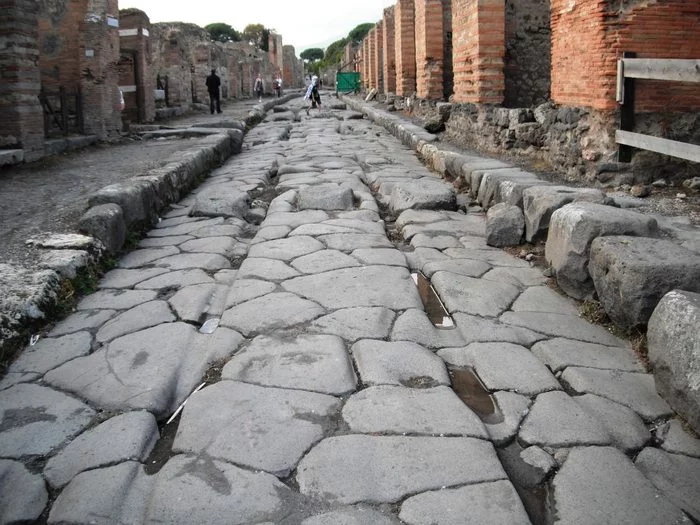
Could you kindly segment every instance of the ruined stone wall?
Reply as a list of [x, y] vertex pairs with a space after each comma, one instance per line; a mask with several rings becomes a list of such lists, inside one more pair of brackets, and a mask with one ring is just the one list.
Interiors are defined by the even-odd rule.
[[276, 73], [282, 74], [284, 68], [284, 64], [283, 41], [282, 36], [270, 31], [268, 40], [269, 58], [271, 64]]
[[395, 36], [395, 29], [394, 6], [384, 9], [383, 24], [383, 34], [382, 51], [384, 91], [388, 93], [395, 93], [396, 89], [396, 59]]
[[415, 9], [414, 0], [398, 0], [395, 6], [396, 72], [397, 77], [396, 84], [396, 94], [407, 97], [412, 95], [416, 90], [416, 70], [415, 27], [414, 23], [415, 15]]
[[504, 105], [508, 107], [530, 107], [538, 105], [548, 100], [550, 93], [550, 40], [551, 36], [550, 25], [550, 0], [506, 0], [505, 5], [505, 96]]
[[503, 59], [505, 52], [505, 19], [504, 0], [453, 0], [452, 5], [453, 14], [454, 102], [462, 102], [499, 104], [503, 101], [504, 91]]
[[416, 68], [416, 89], [418, 98], [439, 99], [443, 98], [444, 71], [443, 67], [444, 61], [444, 49], [443, 44], [444, 38], [443, 9], [442, 0], [415, 0], [415, 28]]
[[290, 45], [285, 45], [283, 48], [283, 70], [282, 74], [283, 84], [283, 89], [298, 87], [298, 80], [295, 66], [297, 61], [294, 47]]
[[41, 80], [38, 65], [39, 54], [38, 43], [38, 6], [36, 0], [0, 0], [0, 73], [2, 80], [2, 87], [0, 91], [0, 149], [23, 149], [25, 160], [33, 160], [43, 155], [43, 139], [44, 135], [42, 110], [38, 98]]
[[[155, 104], [154, 91], [156, 87], [156, 78], [152, 73], [151, 26], [148, 16], [142, 11], [135, 9], [121, 10], [119, 14], [120, 24], [120, 52], [122, 56], [120, 60], [120, 68], [119, 85], [124, 95], [125, 105], [123, 116], [134, 122], [146, 123], [151, 122], [155, 119]], [[127, 64], [122, 64], [128, 57]]]
[[[559, 104], [608, 110], [615, 109], [616, 64], [623, 51], [634, 51], [639, 58], [698, 58], [700, 54], [700, 40], [697, 35], [700, 24], [700, 3], [695, 0], [667, 0], [662, 2], [650, 0], [586, 0], [575, 2], [567, 0], [551, 0], [552, 55], [552, 99]], [[700, 105], [700, 97], [696, 85], [652, 81], [638, 82], [637, 107], [640, 111], [672, 109], [697, 109]]]

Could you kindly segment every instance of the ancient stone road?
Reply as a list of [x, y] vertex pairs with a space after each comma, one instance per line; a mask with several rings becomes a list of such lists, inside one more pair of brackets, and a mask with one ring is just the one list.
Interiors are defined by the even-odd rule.
[[[414, 210], [411, 205], [440, 202], [453, 191], [392, 136], [340, 105], [307, 117], [298, 99], [247, 134], [244, 151], [215, 171], [198, 189], [166, 213], [156, 228], [99, 283], [99, 291], [81, 300], [77, 310], [19, 358], [0, 385], [0, 524], [40, 518], [48, 523], [289, 524], [542, 524], [674, 524], [700, 520], [700, 444], [686, 434], [662, 398], [627, 343], [578, 317], [576, 305], [548, 287], [541, 270], [484, 243], [484, 216], [480, 211]], [[450, 315], [439, 328], [429, 320], [412, 274], [419, 270], [430, 280]], [[392, 225], [379, 212], [386, 209], [404, 210]], [[167, 423], [186, 399], [184, 410]]]

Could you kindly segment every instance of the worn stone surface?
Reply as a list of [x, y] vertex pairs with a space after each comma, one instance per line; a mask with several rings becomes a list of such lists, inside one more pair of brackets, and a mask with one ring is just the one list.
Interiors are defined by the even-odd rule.
[[578, 316], [578, 309], [574, 302], [570, 299], [559, 294], [547, 286], [530, 286], [521, 294], [511, 307], [512, 311], [546, 312], [562, 314], [574, 316]]
[[338, 525], [397, 525], [400, 523], [394, 518], [368, 507], [358, 505], [350, 508], [328, 512], [311, 517], [301, 522], [301, 525], [325, 525], [331, 523]]
[[161, 325], [118, 338], [87, 357], [78, 358], [48, 373], [45, 381], [64, 390], [74, 392], [100, 407], [119, 410], [146, 409], [158, 417], [163, 417], [175, 409], [197, 385], [204, 372], [210, 364], [234, 352], [242, 340], [241, 335], [233, 331], [220, 328], [212, 335], [198, 334], [195, 328], [187, 324], [178, 322]]
[[700, 256], [668, 240], [617, 236], [594, 238], [590, 250], [590, 261], [588, 267], [599, 300], [608, 315], [619, 327], [628, 328], [646, 324], [663, 295], [675, 289], [691, 292], [700, 292]]
[[453, 210], [456, 206], [456, 195], [453, 187], [439, 180], [426, 179], [428, 178], [410, 182], [405, 182], [395, 185], [391, 193], [390, 204], [391, 210], [397, 214], [410, 209], [438, 209]]
[[350, 342], [354, 342], [360, 339], [384, 339], [388, 337], [395, 317], [394, 311], [384, 307], [359, 307], [342, 309], [317, 319], [308, 325], [308, 330], [312, 333], [332, 334], [337, 335]]
[[313, 209], [326, 210], [347, 210], [353, 208], [353, 191], [349, 188], [344, 188], [335, 184], [322, 184], [298, 189], [298, 196], [297, 205], [299, 210]]
[[[185, 408], [173, 446], [174, 451], [207, 456], [265, 471], [283, 477], [287, 476], [308, 448], [322, 438], [326, 426], [330, 424], [330, 419], [339, 408], [339, 401], [334, 397], [305, 391], [268, 388], [231, 381], [222, 381], [198, 392], [190, 398]], [[218, 407], [215, 414], [207, 408], [212, 406]]]
[[196, 217], [233, 217], [244, 218], [246, 213], [250, 207], [251, 198], [246, 191], [242, 191], [237, 187], [226, 184], [216, 184], [202, 190], [197, 193], [195, 201], [189, 215]]
[[55, 338], [42, 338], [33, 346], [29, 346], [9, 368], [9, 373], [32, 373], [41, 375], [72, 359], [86, 355], [90, 352], [92, 339], [89, 333], [82, 331]]
[[509, 311], [500, 316], [500, 321], [509, 325], [517, 326], [552, 336], [559, 337], [566, 337], [577, 340], [609, 346], [620, 346], [625, 343], [600, 326], [592, 324], [577, 316], [551, 313], [547, 312], [513, 312]]
[[644, 368], [630, 347], [614, 347], [557, 337], [534, 344], [531, 349], [532, 353], [540, 359], [555, 372], [561, 371], [570, 366], [637, 372], [643, 372]]
[[96, 340], [100, 343], [104, 343], [121, 336], [165, 323], [176, 321], [176, 319], [165, 301], [152, 301], [139, 305], [121, 314], [116, 316], [100, 328], [96, 335]]
[[43, 471], [44, 476], [53, 488], [62, 488], [76, 475], [84, 471], [129, 460], [144, 461], [159, 438], [157, 423], [153, 415], [144, 411], [138, 411], [116, 416], [85, 432], [49, 460]]
[[310, 274], [322, 273], [328, 271], [357, 266], [361, 266], [357, 259], [337, 250], [321, 250], [314, 253], [302, 256], [295, 259], [291, 262], [291, 266], [303, 273]]
[[546, 338], [546, 336], [524, 327], [514, 326], [502, 323], [495, 319], [484, 318], [474, 315], [457, 313], [453, 316], [466, 344], [477, 342], [508, 342], [525, 346], [530, 346], [535, 342]]
[[0, 459], [0, 523], [7, 524], [33, 521], [41, 515], [48, 501], [48, 494], [43, 481], [40, 475], [30, 473], [22, 463], [5, 459]]
[[26, 456], [37, 456], [48, 455], [66, 441], [81, 432], [92, 420], [96, 412], [83, 403], [65, 394], [46, 387], [33, 384], [20, 384], [0, 392], [0, 456], [4, 458], [20, 458]]
[[423, 310], [413, 309], [409, 309], [399, 316], [394, 325], [392, 330], [390, 339], [393, 341], [411, 341], [428, 348], [440, 348], [465, 345], [465, 341], [460, 331], [454, 328], [439, 328], [434, 325]]
[[98, 287], [103, 289], [112, 288], [122, 288], [126, 289], [134, 287], [137, 284], [162, 274], [167, 273], [168, 270], [164, 268], [149, 268], [125, 269], [117, 268], [106, 273], [98, 283]]
[[343, 408], [342, 415], [352, 431], [365, 434], [382, 433], [420, 435], [458, 435], [485, 439], [487, 434], [483, 424], [479, 419], [455, 394], [450, 388], [443, 386], [426, 389], [416, 389], [394, 386], [377, 386], [368, 388], [350, 397]]
[[248, 256], [252, 258], [261, 258], [281, 260], [288, 262], [296, 258], [324, 249], [324, 245], [312, 237], [304, 236], [297, 236], [293, 238], [278, 239], [264, 242], [253, 245], [248, 252]]
[[700, 518], [700, 502], [697, 497], [700, 492], [700, 459], [669, 453], [655, 448], [647, 447], [635, 458], [635, 465], [668, 499], [687, 513], [697, 522]]
[[654, 420], [671, 414], [671, 410], [667, 403], [656, 393], [653, 377], [648, 374], [573, 367], [568, 367], [561, 376], [562, 381], [566, 383], [576, 392], [595, 394], [629, 407], [646, 421]]
[[482, 280], [440, 271], [433, 275], [431, 281], [435, 289], [450, 313], [458, 312], [488, 317], [496, 317], [507, 309], [520, 292], [517, 288], [509, 284]]
[[486, 221], [485, 228], [487, 245], [496, 247], [517, 246], [521, 241], [525, 227], [523, 212], [518, 206], [510, 205], [503, 203], [499, 203], [489, 209], [486, 216]]
[[627, 210], [591, 203], [580, 202], [566, 205], [552, 214], [545, 250], [545, 256], [556, 276], [557, 282], [564, 292], [577, 299], [583, 299], [593, 291], [593, 283], [588, 272], [589, 253], [591, 244], [595, 237], [617, 235], [632, 235], [644, 237], [653, 237], [658, 233], [657, 221], [651, 217]]
[[521, 346], [506, 342], [498, 343], [473, 343], [463, 348], [455, 348], [440, 350], [437, 354], [448, 363], [457, 367], [472, 367], [486, 387], [491, 391], [506, 390], [529, 396], [552, 390], [557, 390], [562, 388], [549, 370], [527, 349]]
[[361, 340], [354, 344], [351, 350], [362, 382], [366, 385], [381, 385], [426, 386], [449, 385], [450, 381], [443, 361], [433, 353], [414, 343], [408, 342], [388, 342], [372, 340]]
[[657, 391], [663, 396], [666, 401], [686, 419], [696, 432], [700, 431], [700, 337], [696, 328], [700, 323], [700, 294], [675, 290], [666, 294], [654, 311], [650, 319], [647, 331], [649, 360], [654, 368], [654, 379]]
[[448, 525], [460, 525], [468, 522], [489, 525], [503, 524], [522, 525], [529, 525], [530, 521], [524, 507], [510, 481], [501, 480], [487, 483], [481, 483], [459, 488], [428, 492], [408, 498], [401, 506], [400, 518], [409, 525], [430, 525], [437, 523]]
[[101, 326], [104, 323], [113, 317], [117, 313], [113, 310], [105, 309], [101, 310], [84, 310], [75, 312], [71, 314], [66, 318], [55, 325], [53, 329], [48, 333], [49, 337], [59, 337], [63, 335], [74, 333], [85, 330], [91, 330]]
[[491, 395], [497, 404], [500, 414], [493, 420], [486, 420], [485, 424], [491, 440], [496, 446], [501, 446], [509, 442], [517, 433], [523, 419], [528, 413], [531, 402], [529, 398], [521, 395], [506, 391], [498, 391]]
[[110, 309], [119, 310], [128, 309], [155, 299], [157, 295], [156, 291], [146, 290], [100, 290], [82, 299], [77, 306], [78, 310]]
[[238, 273], [238, 278], [243, 279], [256, 279], [272, 281], [279, 281], [302, 275], [298, 271], [292, 268], [283, 261], [263, 258], [246, 258], [244, 262], [242, 263]]
[[633, 411], [625, 406], [605, 398], [589, 394], [573, 398], [578, 404], [597, 419], [606, 429], [612, 439], [612, 444], [625, 451], [635, 451], [641, 449], [651, 438], [651, 434], [639, 416]]
[[657, 429], [656, 438], [661, 441], [661, 447], [668, 452], [676, 454], [680, 454], [698, 458], [700, 458], [700, 439], [694, 437], [684, 430], [683, 426], [678, 419], [674, 419]]
[[572, 449], [565, 463], [552, 482], [555, 505], [554, 511], [561, 522], [594, 525], [607, 522], [613, 515], [615, 523], [632, 525], [661, 523], [674, 524], [690, 523], [679, 508], [662, 495], [622, 452], [610, 447], [585, 447]]
[[310, 496], [324, 496], [332, 501], [349, 504], [359, 502], [373, 503], [394, 502], [407, 495], [450, 486], [506, 479], [505, 474], [490, 443], [470, 438], [410, 437], [350, 435], [326, 439], [313, 448], [301, 462], [297, 470], [297, 478], [301, 493]]
[[354, 391], [356, 387], [356, 377], [343, 341], [339, 337], [330, 335], [302, 335], [293, 339], [282, 339], [275, 337], [257, 336], [252, 343], [232, 358], [223, 370], [222, 378], [275, 387], [306, 390], [335, 395], [342, 395]]

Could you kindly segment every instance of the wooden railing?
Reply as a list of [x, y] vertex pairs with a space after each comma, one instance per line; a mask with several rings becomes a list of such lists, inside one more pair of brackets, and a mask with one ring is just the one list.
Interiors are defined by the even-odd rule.
[[60, 87], [58, 92], [53, 92], [47, 91], [42, 88], [40, 92], [39, 97], [43, 109], [45, 137], [49, 137], [56, 134], [64, 135], [65, 136], [74, 133], [82, 134], [84, 131], [83, 118], [82, 97], [79, 89], [71, 93], [67, 92], [64, 87]]
[[618, 146], [618, 162], [630, 162], [634, 148], [646, 150], [700, 163], [700, 146], [691, 144], [633, 132], [635, 121], [635, 110], [634, 106], [635, 90], [635, 79], [648, 79], [700, 83], [700, 60], [672, 59], [640, 59], [634, 58], [634, 53], [624, 53], [623, 58], [618, 61], [617, 90], [617, 101], [620, 105], [620, 129], [616, 131], [615, 139]]

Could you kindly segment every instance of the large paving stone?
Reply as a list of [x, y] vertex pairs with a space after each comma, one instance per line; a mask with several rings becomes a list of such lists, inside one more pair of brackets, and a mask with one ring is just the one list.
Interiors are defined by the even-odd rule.
[[449, 248], [462, 247], [462, 246], [458, 239], [453, 236], [447, 235], [428, 235], [420, 233], [413, 236], [410, 242], [411, 246], [418, 247], [427, 247], [439, 249], [439, 250]]
[[441, 271], [434, 274], [431, 280], [433, 286], [450, 313], [458, 312], [483, 316], [496, 317], [506, 310], [520, 293], [519, 289], [509, 284], [482, 280]]
[[243, 303], [252, 299], [266, 295], [272, 292], [276, 289], [276, 284], [270, 282], [254, 279], [248, 279], [236, 278], [230, 288], [225, 303], [225, 307], [229, 308], [237, 304]]
[[[411, 241], [414, 236], [419, 234], [432, 235], [451, 235], [458, 236], [462, 235], [485, 236], [485, 220], [482, 216], [468, 215], [462, 215], [459, 219], [445, 220], [437, 222], [425, 223], [409, 224], [402, 228], [401, 232], [405, 241]], [[460, 249], [458, 248], [447, 248], [450, 249]]]
[[503, 524], [516, 525], [530, 525], [530, 521], [523, 505], [511, 483], [505, 480], [476, 484], [458, 488], [427, 492], [409, 498], [401, 505], [400, 519], [408, 525], [433, 525], [438, 523], [442, 525], [499, 525]]
[[649, 358], [654, 368], [654, 378], [657, 390], [672, 407], [682, 415], [696, 432], [700, 432], [700, 336], [697, 328], [700, 324], [700, 294], [676, 290], [667, 293], [654, 311], [649, 321], [647, 333]]
[[533, 353], [556, 373], [570, 366], [637, 372], [643, 372], [644, 368], [630, 347], [614, 347], [563, 338], [555, 338], [544, 341], [540, 341], [531, 347]]
[[612, 444], [627, 452], [640, 450], [651, 438], [651, 434], [639, 416], [629, 408], [605, 398], [589, 394], [573, 398], [577, 403], [596, 418], [606, 429], [612, 439]]
[[301, 273], [287, 265], [284, 261], [272, 259], [258, 258], [246, 258], [241, 265], [238, 274], [238, 279], [257, 279], [271, 281], [278, 281], [293, 278], [301, 275]]
[[46, 387], [33, 384], [20, 384], [0, 392], [0, 458], [20, 458], [26, 456], [41, 456], [49, 454], [88, 426], [96, 412], [83, 403], [65, 394]]
[[511, 306], [511, 310], [516, 311], [546, 312], [578, 316], [578, 308], [572, 300], [559, 294], [547, 286], [531, 286], [526, 289]]
[[409, 182], [404, 182], [394, 185], [391, 193], [390, 206], [392, 212], [397, 214], [409, 209], [429, 209], [433, 210], [437, 209], [452, 210], [456, 208], [456, 196], [454, 187], [440, 180], [433, 180], [426, 178]]
[[501, 417], [493, 421], [486, 420], [485, 424], [491, 440], [496, 446], [502, 446], [510, 442], [516, 436], [523, 418], [527, 415], [531, 402], [529, 398], [521, 395], [506, 391], [499, 391], [491, 395], [496, 404]]
[[557, 337], [562, 337], [610, 346], [619, 346], [626, 345], [623, 341], [611, 334], [601, 326], [592, 324], [581, 318], [576, 316], [544, 312], [526, 312], [522, 311], [516, 312], [509, 311], [500, 316], [501, 322]]
[[453, 315], [458, 328], [466, 344], [477, 342], [508, 342], [528, 347], [535, 342], [546, 338], [546, 336], [526, 328], [505, 324], [495, 319], [459, 313]]
[[360, 339], [386, 339], [389, 335], [395, 316], [394, 312], [384, 307], [361, 307], [341, 309], [315, 320], [308, 326], [307, 331], [311, 333], [331, 334], [337, 335], [350, 342], [354, 342]]
[[100, 343], [104, 343], [121, 336], [165, 323], [174, 322], [176, 318], [171, 311], [167, 302], [158, 300], [148, 302], [137, 306], [115, 317], [101, 327], [97, 333], [96, 340]]
[[700, 439], [691, 436], [683, 427], [681, 421], [677, 419], [673, 419], [668, 422], [657, 429], [655, 438], [661, 442], [661, 447], [668, 452], [675, 454], [680, 454], [693, 457], [700, 458]]
[[360, 262], [356, 259], [338, 250], [323, 250], [297, 258], [292, 261], [291, 266], [303, 273], [308, 274], [315, 274], [338, 269], [351, 267], [360, 266]]
[[585, 445], [607, 445], [611, 443], [611, 438], [605, 427], [599, 422], [597, 418], [577, 404], [575, 400], [563, 392], [547, 392], [538, 396], [522, 424], [519, 434], [519, 440], [528, 445], [535, 445], [554, 448], [566, 448]]
[[100, 290], [82, 299], [77, 306], [77, 310], [93, 310], [102, 309], [125, 310], [155, 299], [158, 293], [151, 290]]
[[289, 262], [296, 258], [316, 252], [324, 249], [324, 245], [312, 237], [304, 236], [297, 236], [293, 238], [278, 239], [264, 242], [252, 245], [247, 255], [252, 258], [260, 258], [275, 259]]
[[222, 378], [275, 387], [313, 391], [333, 395], [341, 395], [353, 392], [356, 388], [357, 379], [343, 341], [339, 337], [330, 335], [301, 335], [293, 339], [283, 339], [267, 336], [258, 336], [243, 350], [235, 355], [223, 369]]
[[317, 302], [327, 308], [340, 309], [338, 308], [381, 306], [393, 309], [420, 308], [422, 304], [409, 273], [405, 268], [380, 266], [365, 266], [367, 267], [348, 268], [331, 271], [319, 275], [299, 277], [285, 281], [282, 285], [284, 289]]
[[525, 217], [525, 233], [527, 242], [531, 242], [537, 238], [543, 237], [549, 226], [550, 219], [553, 212], [569, 203], [583, 201], [604, 204], [606, 197], [602, 191], [594, 188], [579, 188], [563, 186], [553, 186], [539, 185], [527, 188], [523, 192], [523, 209]]
[[303, 323], [307, 323], [327, 313], [319, 304], [302, 298], [292, 293], [281, 292], [268, 294], [237, 305], [225, 311], [221, 319], [221, 324], [235, 329], [247, 336], [258, 333], [263, 333], [276, 330], [290, 328]]
[[497, 459], [495, 451], [490, 443], [472, 438], [411, 437], [349, 435], [326, 439], [313, 448], [299, 464], [296, 477], [301, 493], [313, 497], [323, 497], [327, 500], [348, 504], [360, 502], [374, 503], [395, 502], [408, 495], [445, 487], [505, 479], [506, 475]]
[[118, 338], [89, 356], [73, 360], [50, 372], [45, 378], [48, 383], [77, 394], [102, 408], [126, 411], [127, 410], [146, 409], [161, 419], [172, 412], [194, 389], [210, 365], [214, 362], [230, 355], [234, 352], [242, 340], [241, 334], [220, 328], [210, 335], [198, 334], [193, 326], [178, 322], [161, 325]]
[[448, 259], [426, 262], [422, 267], [422, 271], [428, 278], [432, 278], [434, 274], [441, 271], [462, 276], [475, 277], [480, 277], [485, 274], [491, 269], [491, 265], [482, 261], [471, 259]]
[[40, 475], [33, 474], [21, 463], [12, 460], [0, 459], [0, 523], [5, 524], [32, 522], [41, 515], [48, 500], [48, 494], [43, 480]]
[[443, 361], [433, 353], [414, 343], [408, 342], [389, 342], [373, 340], [361, 340], [354, 344], [351, 350], [363, 384], [369, 385], [433, 386], [450, 384], [449, 376]]
[[682, 509], [696, 521], [700, 521], [700, 500], [698, 496], [700, 492], [700, 459], [673, 454], [655, 448], [647, 447], [635, 458], [635, 465], [669, 500]]
[[125, 269], [117, 268], [106, 273], [100, 280], [97, 287], [103, 289], [112, 288], [132, 288], [137, 284], [167, 272], [168, 270], [164, 268]]
[[400, 522], [395, 518], [382, 513], [369, 507], [359, 505], [354, 507], [350, 507], [321, 514], [308, 518], [301, 522], [301, 525], [325, 525], [329, 524], [340, 525], [399, 525]]
[[485, 226], [486, 242], [489, 246], [499, 247], [512, 246], [516, 246], [520, 244], [524, 233], [524, 219], [522, 210], [517, 206], [505, 204], [501, 202], [489, 209], [487, 213]]
[[684, 516], [681, 510], [667, 499], [642, 474], [622, 452], [610, 447], [585, 447], [572, 449], [562, 468], [555, 477], [552, 484], [555, 507], [552, 512], [560, 522], [581, 525], [598, 525], [602, 523], [612, 523], [623, 525], [687, 524], [691, 521]]
[[304, 210], [297, 212], [284, 212], [268, 213], [262, 225], [266, 227], [273, 226], [287, 226], [291, 228], [295, 228], [304, 224], [313, 224], [322, 222], [328, 219], [328, 215], [325, 211], [319, 210]]
[[466, 343], [460, 331], [454, 328], [439, 328], [434, 325], [423, 310], [413, 309], [409, 309], [399, 316], [392, 329], [390, 339], [393, 341], [410, 341], [428, 348], [439, 348], [461, 346]]
[[534, 356], [527, 348], [510, 343], [473, 343], [463, 348], [451, 348], [438, 351], [438, 355], [448, 363], [458, 367], [472, 367], [489, 391], [506, 390], [529, 396], [561, 388], [556, 379], [541, 361]]
[[219, 316], [225, 308], [227, 296], [229, 292], [229, 287], [225, 284], [202, 284], [182, 288], [169, 299], [168, 303], [179, 319], [188, 322], [197, 323], [207, 316]]
[[224, 220], [221, 216], [216, 218], [201, 220], [195, 220], [182, 224], [166, 228], [155, 228], [148, 231], [148, 237], [160, 238], [165, 237], [187, 235], [208, 226], [224, 225]]
[[207, 271], [214, 271], [231, 268], [231, 263], [227, 258], [219, 254], [201, 253], [187, 253], [185, 254], [175, 255], [160, 259], [153, 263], [157, 266], [172, 269], [170, 270], [201, 269]]
[[628, 407], [638, 414], [646, 421], [652, 421], [669, 415], [673, 412], [668, 405], [656, 392], [653, 378], [650, 374], [591, 369], [587, 368], [568, 367], [561, 376], [562, 381], [568, 384], [570, 388], [579, 393], [591, 393], [611, 400]]
[[486, 439], [488, 435], [482, 421], [457, 396], [451, 388], [442, 386], [426, 389], [416, 389], [394, 386], [378, 386], [368, 388], [350, 397], [343, 408], [342, 415], [352, 431], [360, 433], [373, 434], [448, 435], [458, 435]]
[[577, 299], [582, 299], [591, 294], [594, 288], [588, 269], [590, 245], [596, 237], [616, 235], [631, 235], [645, 237], [654, 237], [658, 230], [656, 219], [631, 211], [593, 203], [580, 202], [566, 205], [552, 214], [545, 250], [545, 256], [556, 276], [557, 282], [564, 292]]
[[300, 188], [298, 191], [297, 205], [299, 210], [313, 209], [328, 210], [345, 210], [352, 209], [354, 204], [353, 200], [354, 196], [352, 189], [339, 186], [335, 184], [320, 184], [310, 187]]
[[547, 279], [543, 274], [541, 270], [537, 268], [498, 267], [491, 269], [481, 277], [486, 280], [505, 282], [512, 284], [519, 287], [539, 286], [547, 284]]
[[198, 392], [190, 398], [185, 408], [173, 446], [174, 451], [207, 456], [265, 471], [283, 477], [289, 474], [306, 451], [315, 443], [320, 440], [340, 406], [339, 400], [334, 397], [305, 391], [269, 388], [232, 381], [222, 381]]
[[213, 282], [213, 280], [203, 269], [185, 269], [187, 270], [165, 271], [168, 272], [135, 284], [135, 289], [142, 289], [159, 290], [171, 288], [178, 289], [182, 287]]
[[700, 256], [667, 240], [618, 236], [594, 238], [590, 250], [589, 271], [594, 283], [597, 295], [606, 312], [618, 326], [629, 328], [639, 325], [646, 325], [654, 309], [665, 294], [675, 289], [691, 292], [700, 292]]
[[228, 257], [235, 253], [238, 245], [241, 245], [235, 238], [229, 237], [219, 236], [217, 237], [210, 237], [195, 239], [182, 243], [179, 247], [183, 252], [200, 253], [206, 253], [219, 254]]
[[355, 250], [361, 249], [384, 248], [393, 248], [393, 244], [387, 239], [386, 235], [383, 233], [337, 233], [329, 235], [322, 235], [317, 238], [329, 248], [350, 253]]
[[407, 267], [406, 256], [399, 250], [392, 248], [362, 248], [354, 250], [351, 254], [353, 257], [365, 265], [377, 265], [396, 266]]
[[473, 259], [482, 261], [496, 267], [519, 268], [530, 268], [530, 264], [524, 260], [515, 257], [500, 249], [488, 247], [489, 248], [449, 248], [444, 250], [444, 254], [452, 258], [463, 259]]
[[163, 258], [179, 254], [180, 250], [172, 245], [167, 247], [138, 249], [127, 254], [119, 259], [119, 267], [123, 269], [137, 269]]
[[137, 411], [116, 416], [80, 435], [56, 455], [49, 460], [43, 471], [44, 476], [53, 488], [60, 488], [64, 486], [80, 472], [123, 462], [129, 460], [144, 461], [159, 438], [157, 423], [153, 415], [144, 411]]
[[243, 218], [250, 207], [251, 198], [246, 191], [242, 191], [238, 188], [229, 184], [217, 184], [207, 188], [203, 189], [196, 194], [195, 201], [190, 212], [191, 216], [208, 217], [234, 217]]
[[60, 337], [60, 336], [86, 330], [90, 331], [101, 326], [117, 313], [113, 310], [82, 310], [71, 314], [66, 318], [55, 325], [48, 335], [50, 337]]
[[72, 359], [86, 355], [90, 353], [92, 339], [89, 332], [82, 331], [60, 337], [40, 339], [34, 346], [28, 346], [12, 364], [9, 368], [10, 373], [31, 373], [42, 375], [52, 369]]

